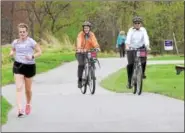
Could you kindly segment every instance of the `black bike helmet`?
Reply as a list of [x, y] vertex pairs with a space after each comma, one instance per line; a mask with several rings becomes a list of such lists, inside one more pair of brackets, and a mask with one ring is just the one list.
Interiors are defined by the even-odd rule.
[[82, 25], [82, 27], [87, 26], [89, 26], [91, 29], [92, 25], [89, 21], [85, 21]]
[[135, 16], [132, 21], [134, 22], [132, 23], [139, 22], [141, 23], [142, 22], [142, 18], [138, 16]]

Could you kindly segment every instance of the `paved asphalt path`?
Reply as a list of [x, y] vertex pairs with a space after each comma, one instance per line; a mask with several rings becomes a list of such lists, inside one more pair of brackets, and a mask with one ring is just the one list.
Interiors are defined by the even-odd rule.
[[[2, 88], [2, 93], [14, 107], [9, 113], [8, 117], [8, 121], [6, 125], [2, 126], [2, 132], [62, 132], [66, 131], [83, 132], [95, 131], [106, 132], [116, 131], [129, 132], [137, 132], [146, 131], [150, 132], [165, 131], [171, 132], [176, 131], [176, 132], [184, 131], [184, 101], [179, 100], [156, 94], [147, 93], [143, 92], [141, 96], [134, 95], [131, 93], [127, 93], [123, 94], [111, 92], [104, 89], [97, 85], [96, 93], [92, 96], [88, 91], [86, 95], [83, 95], [77, 87], [77, 80], [76, 76], [77, 62], [73, 61], [74, 62], [67, 63], [59, 67], [42, 74], [35, 76], [33, 84], [33, 96], [32, 107], [33, 105], [32, 113], [28, 116], [21, 118], [16, 118], [15, 97], [15, 84], [7, 85]], [[127, 62], [126, 58], [108, 58], [106, 59], [100, 59], [101, 67], [96, 70], [97, 80], [98, 84], [105, 77], [121, 68], [125, 67]], [[183, 61], [148, 61], [148, 64], [176, 64], [183, 63]]]

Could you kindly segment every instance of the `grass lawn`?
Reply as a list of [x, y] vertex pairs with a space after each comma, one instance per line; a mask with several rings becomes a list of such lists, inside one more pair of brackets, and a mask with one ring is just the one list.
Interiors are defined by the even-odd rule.
[[[156, 93], [164, 95], [178, 99], [184, 100], [184, 72], [181, 72], [181, 74], [176, 76], [175, 65], [148, 65], [147, 68], [147, 79], [144, 79], [144, 82], [143, 91], [146, 92]], [[103, 87], [109, 90], [120, 93], [132, 92], [133, 91], [126, 88], [127, 80], [127, 74], [126, 69], [123, 68], [116, 72], [108, 76], [106, 79], [102, 80], [101, 85]]]
[[150, 60], [184, 60], [184, 57], [183, 56], [171, 55], [162, 55], [164, 56], [158, 55], [160, 56], [152, 56], [154, 57], [147, 59]]
[[3, 99], [5, 98], [1, 96], [1, 123], [4, 124], [6, 123], [7, 119], [7, 115], [12, 106], [8, 103], [6, 99]]

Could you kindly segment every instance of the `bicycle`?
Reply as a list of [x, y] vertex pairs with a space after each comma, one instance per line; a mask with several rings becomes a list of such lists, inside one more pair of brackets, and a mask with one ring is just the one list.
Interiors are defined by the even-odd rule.
[[147, 56], [147, 52], [146, 49], [142, 49], [132, 48], [130, 46], [129, 50], [133, 50], [135, 54], [134, 64], [132, 77], [131, 80], [131, 86], [133, 86], [133, 94], [137, 94], [136, 93], [139, 95], [141, 95], [143, 86], [143, 74], [141, 61], [141, 57], [145, 57]]
[[97, 49], [92, 49], [84, 53], [85, 59], [85, 66], [82, 77], [82, 86], [81, 90], [82, 94], [85, 94], [87, 89], [87, 86], [89, 86], [89, 89], [92, 95], [93, 93], [94, 95], [96, 87], [96, 83], [95, 68], [96, 70], [95, 63], [97, 62], [100, 68], [100, 64], [98, 59], [97, 58], [97, 51], [98, 53]]

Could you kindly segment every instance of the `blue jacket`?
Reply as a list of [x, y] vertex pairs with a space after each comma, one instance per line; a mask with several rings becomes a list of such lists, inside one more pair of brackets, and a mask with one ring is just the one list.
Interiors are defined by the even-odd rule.
[[120, 46], [123, 42], [124, 44], [126, 40], [126, 36], [122, 35], [118, 35], [117, 40], [116, 46]]

